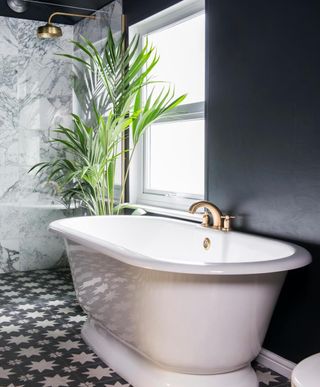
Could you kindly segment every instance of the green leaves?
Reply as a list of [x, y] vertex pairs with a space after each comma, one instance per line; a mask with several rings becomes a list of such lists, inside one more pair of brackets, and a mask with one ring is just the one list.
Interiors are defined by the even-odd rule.
[[[125, 44], [125, 35], [116, 41], [110, 29], [102, 49], [98, 49], [94, 43], [84, 37], [79, 41], [73, 41], [75, 55], [59, 54], [74, 62], [73, 87], [81, 109], [81, 115], [72, 114], [73, 128], [60, 127], [55, 131], [56, 137], [50, 140], [64, 150], [65, 157], [35, 165], [30, 171], [35, 170], [39, 173], [47, 173], [48, 179], [58, 184], [64, 201], [69, 204], [73, 201], [77, 201], [87, 208], [91, 214], [100, 215], [118, 213], [123, 207], [124, 190], [128, 175], [128, 170], [136, 147], [148, 126], [170, 112], [185, 99], [185, 95], [176, 98], [173, 87], [166, 86], [157, 94], [153, 91], [145, 97], [147, 87], [156, 84], [150, 77], [160, 58], [147, 40], [144, 44], [139, 36], [134, 37], [126, 49]], [[123, 154], [129, 154], [129, 165], [123, 176], [120, 189], [120, 197], [116, 200], [115, 173]], [[121, 141], [130, 133], [132, 140], [132, 149], [121, 149]]]
[[61, 145], [66, 153], [66, 158], [51, 161], [35, 165], [31, 170], [37, 169], [37, 173], [46, 171], [48, 175], [48, 180], [56, 182], [61, 188], [61, 195], [63, 200], [69, 204], [73, 200], [79, 201], [93, 214], [100, 215], [107, 214], [112, 212], [112, 208], [108, 208], [106, 201], [107, 188], [110, 181], [114, 184], [114, 177], [115, 163], [120, 154], [117, 152], [119, 139], [124, 131], [131, 122], [130, 118], [122, 116], [116, 118], [111, 111], [106, 119], [96, 111], [96, 120], [98, 124], [96, 128], [89, 127], [85, 123], [78, 115], [72, 114], [73, 120], [74, 130], [61, 126], [54, 132], [59, 136], [50, 141]]
[[[177, 98], [174, 98], [174, 92], [170, 87], [166, 89], [163, 88], [159, 95], [154, 98], [152, 91], [146, 100], [144, 106], [141, 95], [141, 89], [136, 93], [135, 106], [135, 110], [137, 114], [133, 120], [132, 127], [132, 137], [134, 145], [138, 145], [137, 144], [144, 133], [147, 127], [160, 118], [166, 114], [177, 106], [186, 98], [186, 95], [183, 95]], [[138, 111], [139, 106], [143, 107]]]

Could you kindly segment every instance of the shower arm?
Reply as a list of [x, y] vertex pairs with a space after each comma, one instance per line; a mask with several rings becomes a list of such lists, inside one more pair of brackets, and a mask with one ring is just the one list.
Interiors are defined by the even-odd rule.
[[74, 13], [60, 12], [55, 12], [50, 15], [48, 20], [48, 24], [51, 24], [52, 18], [59, 15], [60, 16], [72, 16], [76, 17], [92, 19], [96, 19], [96, 16], [94, 15], [86, 15]]

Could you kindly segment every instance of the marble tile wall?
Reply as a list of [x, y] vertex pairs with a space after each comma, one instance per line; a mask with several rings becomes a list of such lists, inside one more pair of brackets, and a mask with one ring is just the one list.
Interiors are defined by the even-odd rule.
[[46, 160], [61, 151], [53, 147], [48, 141], [52, 135], [52, 131], [60, 124], [70, 125], [70, 114], [73, 109], [73, 97], [70, 78], [72, 65], [69, 61], [56, 55], [61, 52], [72, 53], [73, 46], [70, 42], [73, 38], [78, 39], [81, 34], [92, 40], [100, 39], [105, 36], [108, 25], [112, 25], [115, 30], [120, 28], [121, 3], [117, 1], [104, 8], [95, 22], [84, 20], [73, 26], [62, 26], [63, 38], [41, 40], [36, 37], [36, 29], [42, 22], [4, 17], [0, 17], [0, 272], [41, 269], [64, 265], [66, 262], [63, 241], [47, 231], [48, 224], [55, 219], [74, 215], [74, 210], [68, 210], [55, 199], [54, 194], [55, 188], [27, 171], [36, 163]]
[[64, 37], [54, 40], [39, 40], [36, 35], [37, 26], [44, 23], [20, 19], [1, 17], [0, 22], [0, 272], [46, 268], [58, 265], [65, 261], [64, 247], [62, 241], [47, 232], [49, 221], [71, 215], [64, 207], [55, 202], [52, 196], [53, 189], [33, 175], [27, 173], [29, 168], [36, 163], [45, 159], [55, 152], [48, 142], [52, 130], [60, 123], [66, 124], [70, 122], [69, 114], [72, 110], [72, 92], [70, 86], [69, 76], [72, 65], [55, 54], [59, 52], [70, 52], [72, 46], [69, 41], [73, 38], [73, 26], [63, 26]]

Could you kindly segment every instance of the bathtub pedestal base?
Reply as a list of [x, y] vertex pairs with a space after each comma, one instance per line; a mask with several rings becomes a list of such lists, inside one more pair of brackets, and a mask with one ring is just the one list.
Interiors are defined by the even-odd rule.
[[160, 367], [151, 361], [147, 359], [117, 339], [107, 331], [103, 329], [92, 319], [85, 323], [82, 329], [82, 336], [84, 340], [103, 361], [122, 377], [135, 387], [196, 387], [258, 387], [258, 383], [256, 375], [251, 365], [236, 371], [223, 374], [211, 375], [202, 375], [184, 374], [170, 371]]

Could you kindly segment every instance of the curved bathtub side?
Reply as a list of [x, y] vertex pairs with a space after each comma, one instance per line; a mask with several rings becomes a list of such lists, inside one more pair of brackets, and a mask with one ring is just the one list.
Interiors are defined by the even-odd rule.
[[71, 241], [67, 241], [69, 258], [78, 300], [89, 316], [97, 321], [117, 338], [145, 356], [168, 369], [186, 373], [203, 374], [212, 374], [235, 370], [244, 366], [254, 359], [259, 352], [278, 296], [285, 276], [287, 272], [247, 275], [233, 275], [225, 276], [186, 274], [144, 269], [124, 263]]

